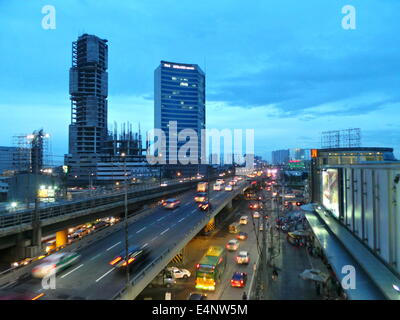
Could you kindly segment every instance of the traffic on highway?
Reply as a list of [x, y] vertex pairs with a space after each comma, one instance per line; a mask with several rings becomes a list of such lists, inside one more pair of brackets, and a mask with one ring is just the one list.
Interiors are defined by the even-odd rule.
[[[173, 198], [164, 199], [160, 205], [146, 211], [141, 218], [128, 225], [129, 243], [128, 258], [124, 246], [124, 236], [122, 230], [122, 223], [115, 223], [115, 231], [100, 239], [88, 245], [69, 251], [68, 246], [60, 253], [55, 253], [45, 258], [39, 265], [31, 269], [31, 277], [14, 282], [10, 287], [3, 289], [12, 292], [28, 292], [34, 294], [43, 294], [39, 299], [112, 299], [125, 285], [125, 273], [117, 270], [140, 264], [143, 269], [166, 250], [172, 247], [183, 237], [188, 233], [195, 224], [202, 220], [209, 209], [200, 208], [194, 198], [198, 194], [197, 190], [183, 193]], [[206, 187], [209, 201], [214, 208], [230, 197], [230, 192], [221, 191], [215, 192]], [[42, 278], [55, 273], [57, 287], [53, 290], [45, 290], [38, 278]], [[86, 229], [80, 228], [70, 233], [70, 238], [79, 237]], [[133, 279], [140, 270], [133, 268], [131, 276]], [[86, 238], [90, 239], [91, 236], [89, 232]], [[108, 227], [101, 232], [108, 231]]]

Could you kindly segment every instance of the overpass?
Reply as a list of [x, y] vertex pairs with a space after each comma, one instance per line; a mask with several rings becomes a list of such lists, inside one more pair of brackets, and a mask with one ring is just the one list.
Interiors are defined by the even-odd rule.
[[[124, 188], [110, 192], [95, 194], [85, 198], [68, 201], [61, 201], [38, 208], [36, 213], [34, 209], [29, 209], [0, 215], [0, 249], [12, 248], [15, 253], [23, 258], [40, 254], [39, 242], [36, 247], [33, 247], [35, 238], [41, 240], [42, 236], [56, 233], [57, 247], [64, 246], [67, 242], [68, 228], [103, 217], [122, 214], [124, 210], [125, 189]], [[191, 181], [170, 181], [168, 185], [161, 187], [158, 183], [149, 185], [129, 187], [127, 191], [128, 205], [128, 211], [137, 210], [139, 206], [147, 201], [158, 198], [185, 191], [195, 186], [198, 180]], [[40, 223], [39, 228], [34, 228], [35, 217], [37, 217]]]
[[124, 247], [124, 241], [123, 224], [118, 224], [106, 229], [64, 249], [68, 251], [75, 251], [81, 254], [81, 261], [75, 266], [58, 274], [55, 290], [43, 290], [40, 280], [31, 278], [29, 274], [31, 270], [39, 261], [22, 268], [16, 274], [6, 275], [0, 279], [0, 287], [5, 286], [10, 290], [31, 293], [44, 293], [43, 299], [134, 299], [154, 278], [186, 245], [200, 231], [225, 208], [232, 207], [232, 201], [246, 190], [249, 186], [248, 181], [243, 181], [230, 192], [224, 191], [210, 191], [210, 199], [213, 206], [208, 214], [198, 210], [197, 206], [192, 199], [196, 191], [189, 191], [180, 198], [182, 205], [173, 211], [158, 207], [145, 210], [139, 214], [130, 218], [128, 230], [130, 244], [136, 244], [142, 247], [147, 247], [150, 251], [150, 256], [145, 262], [141, 269], [132, 272], [129, 285], [126, 284], [126, 273], [111, 267], [109, 263]]

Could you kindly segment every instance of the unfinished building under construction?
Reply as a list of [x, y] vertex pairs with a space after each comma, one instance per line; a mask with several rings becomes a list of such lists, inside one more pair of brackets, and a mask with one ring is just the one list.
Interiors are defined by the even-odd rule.
[[101, 154], [104, 143], [107, 139], [107, 107], [108, 85], [108, 51], [107, 40], [98, 37], [93, 35], [83, 34], [78, 40], [72, 43], [72, 66], [70, 69], [70, 84], [69, 88], [71, 104], [71, 123], [69, 127], [69, 152], [66, 156], [65, 161], [69, 168], [69, 176], [74, 178], [78, 181], [87, 181], [96, 166], [98, 159]]
[[72, 66], [70, 70], [71, 123], [69, 127], [69, 152], [65, 157], [65, 163], [68, 167], [68, 185], [90, 185], [94, 182], [107, 183], [125, 178], [121, 171], [121, 164], [124, 162], [132, 176], [151, 175], [152, 169], [148, 167], [143, 154], [145, 150], [142, 146], [142, 139], [139, 127], [139, 133], [133, 133], [131, 123], [122, 124], [120, 131], [115, 123], [113, 130], [108, 131], [108, 104], [107, 100], [108, 92], [108, 41], [93, 35], [83, 34], [72, 45]]

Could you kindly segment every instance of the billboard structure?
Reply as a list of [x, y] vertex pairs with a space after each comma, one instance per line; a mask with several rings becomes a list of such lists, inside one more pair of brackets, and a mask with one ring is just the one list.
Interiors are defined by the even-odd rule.
[[328, 209], [339, 219], [339, 195], [338, 184], [339, 186], [338, 180], [339, 176], [338, 175], [338, 169], [328, 169], [322, 172], [323, 200], [323, 205]]
[[349, 128], [351, 129], [340, 130], [328, 131], [322, 132], [321, 140], [321, 144], [322, 148], [336, 148], [345, 147], [349, 148], [356, 147], [361, 147], [361, 132], [360, 128]]

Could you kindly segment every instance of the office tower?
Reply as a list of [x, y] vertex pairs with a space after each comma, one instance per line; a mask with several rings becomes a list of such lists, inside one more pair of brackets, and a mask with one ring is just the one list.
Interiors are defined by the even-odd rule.
[[280, 150], [272, 151], [272, 164], [276, 165], [280, 165], [285, 164], [289, 161], [289, 150], [287, 149], [283, 149], [285, 150]]
[[155, 128], [162, 129], [166, 136], [166, 154], [167, 164], [179, 164], [179, 160], [175, 163], [173, 159], [178, 157], [177, 153], [179, 149], [185, 142], [177, 142], [177, 149], [172, 146], [169, 150], [169, 130], [170, 121], [177, 121], [177, 133], [184, 129], [192, 129], [197, 133], [198, 139], [198, 143], [197, 147], [198, 153], [198, 163], [200, 163], [201, 151], [201, 130], [205, 128], [205, 74], [198, 65], [162, 61], [155, 71], [155, 110]]
[[99, 38], [93, 35], [83, 34], [72, 45], [72, 66], [70, 69], [70, 79], [71, 123], [69, 127], [69, 153], [66, 157], [66, 161], [70, 168], [70, 176], [72, 176], [78, 181], [86, 181], [94, 169], [99, 154], [101, 154], [104, 143], [107, 138], [107, 121], [108, 69], [108, 49], [107, 40]]

